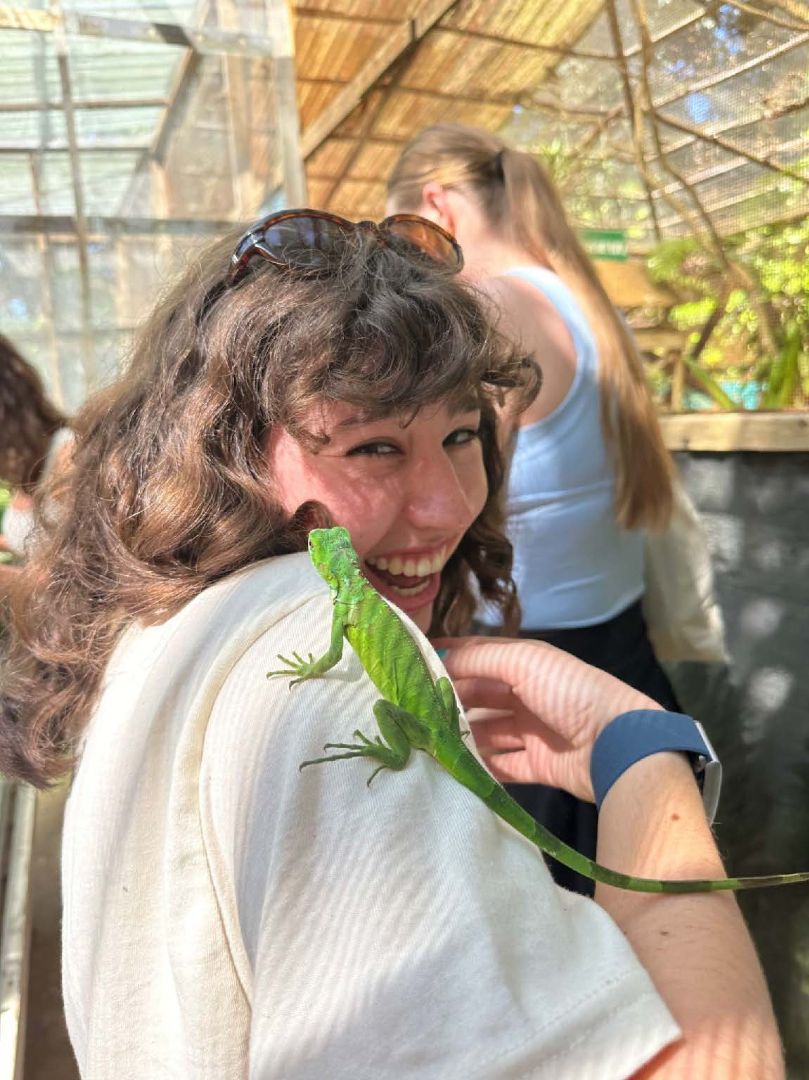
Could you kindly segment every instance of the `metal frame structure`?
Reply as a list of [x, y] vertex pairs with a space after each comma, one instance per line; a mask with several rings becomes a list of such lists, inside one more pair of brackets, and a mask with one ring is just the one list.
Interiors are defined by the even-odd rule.
[[[0, 253], [36, 250], [41, 264], [40, 311], [46, 325], [49, 383], [56, 397], [67, 380], [64, 342], [79, 341], [84, 383], [89, 387], [105, 374], [99, 327], [134, 325], [139, 260], [169, 261], [197, 238], [218, 235], [268, 207], [313, 204], [358, 218], [381, 214], [386, 175], [404, 142], [422, 125], [450, 118], [502, 130], [521, 147], [541, 154], [555, 140], [570, 167], [556, 178], [573, 218], [584, 225], [628, 222], [629, 250], [641, 254], [660, 238], [700, 231], [720, 254], [724, 238], [751, 207], [761, 222], [768, 190], [778, 219], [794, 219], [809, 210], [809, 161], [802, 142], [809, 131], [809, 93], [799, 73], [809, 65], [809, 3], [796, 0], [566, 0], [556, 5], [475, 0], [175, 0], [62, 0], [45, 7], [0, 4], [0, 43], [20, 35], [41, 43], [30, 51], [35, 73], [22, 90], [0, 89], [0, 166], [28, 185], [28, 195], [0, 206]], [[736, 61], [703, 67], [687, 50], [723, 21], [741, 26]], [[118, 46], [132, 80], [86, 76], [96, 48], [112, 66]], [[71, 320], [64, 321], [65, 264], [71, 260]], [[115, 317], [98, 283], [113, 273]], [[726, 106], [738, 87], [746, 87], [738, 111]], [[798, 72], [794, 89], [778, 74], [791, 66]], [[132, 64], [135, 51], [143, 57], [144, 78]], [[152, 21], [133, 15], [145, 9], [157, 15]], [[707, 101], [716, 115], [699, 116]], [[683, 77], [671, 75], [681, 58]]]

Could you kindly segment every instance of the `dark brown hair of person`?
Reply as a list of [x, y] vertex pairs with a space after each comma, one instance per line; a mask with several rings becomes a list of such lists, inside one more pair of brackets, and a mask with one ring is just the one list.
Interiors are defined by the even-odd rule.
[[259, 260], [246, 278], [232, 289], [224, 285], [233, 237], [204, 252], [159, 305], [136, 340], [125, 375], [89, 402], [77, 419], [78, 439], [55, 520], [43, 522], [43, 537], [12, 595], [9, 651], [0, 680], [0, 771], [43, 786], [71, 766], [79, 737], [90, 716], [111, 651], [127, 625], [161, 623], [211, 583], [257, 560], [305, 548], [304, 514], [290, 520], [273, 500], [265, 453], [268, 433], [279, 424], [315, 449], [325, 434], [303, 427], [303, 416], [318, 402], [349, 402], [370, 418], [399, 414], [407, 420], [434, 403], [479, 403], [484, 414], [480, 434], [489, 483], [488, 501], [445, 569], [431, 632], [454, 634], [467, 630], [476, 604], [475, 589], [502, 611], [506, 626], [515, 627], [520, 615], [511, 576], [511, 546], [503, 534], [500, 496], [503, 468], [495, 437], [493, 399], [508, 389], [529, 404], [539, 388], [539, 370], [496, 335], [472, 292], [447, 271], [397, 253], [359, 232], [331, 274], [311, 279]]
[[581, 304], [598, 346], [602, 429], [614, 462], [616, 477], [615, 511], [618, 523], [627, 528], [663, 528], [669, 521], [673, 503], [673, 463], [664, 443], [656, 410], [647, 386], [642, 360], [631, 333], [609, 299], [594, 266], [569, 223], [560, 198], [549, 175], [532, 155], [516, 150], [496, 134], [461, 124], [445, 123], [421, 130], [404, 148], [387, 182], [390, 201], [398, 210], [419, 211], [424, 185], [430, 181], [471, 194], [499, 235], [509, 236], [543, 265], [551, 268], [568, 286]]
[[23, 358], [11, 342], [0, 334], [0, 482], [31, 492], [39, 481], [51, 439], [55, 432], [68, 424], [66, 417], [48, 400], [37, 372]]

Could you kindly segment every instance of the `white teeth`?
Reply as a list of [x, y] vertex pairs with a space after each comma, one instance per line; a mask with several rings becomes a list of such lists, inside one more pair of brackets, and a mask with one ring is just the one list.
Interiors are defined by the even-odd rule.
[[426, 580], [419, 584], [411, 587], [406, 587], [396, 586], [391, 584], [389, 587], [391, 591], [403, 597], [411, 597], [420, 593], [430, 586], [430, 582]]
[[[443, 569], [447, 556], [447, 548], [442, 548], [432, 557], [421, 556], [417, 559], [409, 558], [403, 559], [399, 556], [388, 558], [383, 556], [367, 559], [368, 564], [382, 571], [387, 571], [393, 575], [400, 575], [423, 578], [439, 572]], [[408, 590], [420, 591], [425, 586], [421, 585], [408, 587]]]

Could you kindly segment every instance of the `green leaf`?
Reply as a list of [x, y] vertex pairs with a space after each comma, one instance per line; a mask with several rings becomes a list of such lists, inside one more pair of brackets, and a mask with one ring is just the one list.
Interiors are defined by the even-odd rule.
[[799, 356], [801, 351], [801, 339], [797, 327], [793, 324], [789, 329], [786, 342], [771, 368], [767, 388], [762, 400], [762, 408], [783, 408], [792, 404], [799, 384], [800, 376]]
[[737, 410], [737, 405], [722, 388], [713, 376], [704, 370], [695, 362], [685, 356], [684, 363], [689, 372], [716, 404], [723, 410], [732, 411]]

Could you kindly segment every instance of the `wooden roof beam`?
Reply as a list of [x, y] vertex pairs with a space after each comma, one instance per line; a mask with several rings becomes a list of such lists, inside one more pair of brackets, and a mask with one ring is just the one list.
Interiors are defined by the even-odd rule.
[[[732, 132], [758, 124], [777, 121], [791, 114], [809, 107], [809, 95], [786, 106], [779, 111], [770, 113], [763, 113], [751, 119], [748, 115], [741, 120], [737, 119], [715, 126], [707, 124], [700, 135], [710, 140], [713, 136], [722, 136]], [[668, 153], [672, 154], [693, 145], [700, 139], [692, 134], [675, 145], [671, 145], [668, 149]], [[782, 150], [783, 143], [772, 146], [773, 153]], [[656, 154], [648, 155], [647, 161], [652, 162], [656, 160]], [[684, 121], [676, 121], [682, 126]], [[739, 148], [733, 147], [734, 152]]]
[[110, 142], [99, 144], [72, 143], [68, 140], [57, 144], [44, 145], [36, 140], [29, 140], [7, 141], [0, 143], [0, 155], [30, 154], [35, 152], [43, 156], [55, 153], [69, 153], [75, 151], [81, 154], [114, 153], [126, 152], [131, 153], [141, 153], [147, 148], [142, 144], [136, 144], [120, 142]]
[[657, 213], [657, 209], [652, 196], [652, 185], [644, 157], [644, 149], [642, 135], [642, 112], [636, 100], [625, 55], [615, 0], [607, 0], [606, 9], [614, 48], [618, 59], [626, 111], [632, 128], [632, 136], [637, 168], [645, 189], [647, 202], [656, 239], [661, 240], [661, 233]]
[[295, 6], [295, 19], [308, 18], [329, 21], [335, 21], [372, 26], [401, 25], [401, 19], [374, 15], [370, 16], [354, 13], [333, 11], [303, 6]]
[[[730, 210], [744, 203], [771, 194], [767, 191], [747, 191], [718, 201], [706, 207], [707, 212], [713, 215], [725, 210]], [[806, 208], [801, 208], [780, 217], [777, 223], [782, 223], [799, 218], [804, 219], [806, 215]], [[661, 223], [662, 228], [666, 229], [682, 223], [682, 218], [672, 218], [665, 219]], [[732, 232], [739, 232], [748, 227], [738, 223]], [[770, 222], [761, 222], [762, 226]]]
[[[722, 149], [744, 159], [749, 162], [790, 178], [805, 183], [809, 183], [809, 176], [800, 174], [785, 166], [780, 165], [750, 152], [724, 139], [720, 135], [706, 133], [693, 126], [667, 116], [657, 111], [657, 118], [660, 123], [693, 136], [695, 140], [717, 146]], [[776, 148], [777, 152], [783, 148], [783, 143]]]
[[[157, 108], [162, 108], [166, 106], [168, 100], [164, 97], [150, 97], [137, 99], [94, 99], [74, 100], [73, 106], [74, 111], [90, 110]], [[0, 102], [0, 113], [61, 111], [63, 106], [61, 100], [41, 100], [22, 102]]]
[[660, 109], [691, 94], [699, 92], [716, 86], [748, 71], [758, 67], [770, 60], [787, 53], [809, 42], [809, 31], [795, 35], [796, 37], [752, 58], [737, 66], [710, 77], [690, 83], [666, 97], [656, 100], [652, 103], [655, 109]]
[[142, 155], [134, 170], [127, 189], [120, 206], [122, 211], [131, 206], [140, 180], [151, 169], [153, 161], [164, 165], [171, 137], [184, 116], [199, 74], [202, 58], [194, 49], [188, 49], [179, 61], [168, 95], [167, 105], [157, 124], [149, 147], [143, 151]]
[[[706, 17], [707, 12], [703, 9], [683, 18], [670, 27], [653, 38], [653, 44], [655, 45], [673, 36], [697, 22]], [[642, 47], [639, 42], [637, 45], [627, 48], [624, 54], [627, 59], [637, 55], [641, 52]]]
[[[72, 101], [72, 84], [67, 39], [62, 28], [58, 26], [54, 36], [56, 56], [59, 73], [73, 191], [75, 226], [79, 267], [81, 330], [81, 362], [85, 380], [85, 392], [93, 389], [96, 377], [95, 350], [92, 320], [92, 296], [89, 265], [88, 238], [80, 155], [75, 118]], [[56, 11], [61, 11], [57, 4]]]
[[563, 59], [581, 59], [614, 63], [616, 58], [612, 55], [588, 50], [579, 50], [561, 45], [541, 44], [501, 35], [466, 28], [450, 27], [439, 27], [441, 33], [449, 33], [497, 44], [519, 48], [548, 55], [556, 55]]
[[308, 202], [306, 177], [301, 150], [300, 116], [297, 99], [295, 45], [292, 18], [287, 0], [265, 0], [265, 7], [274, 46], [273, 67], [273, 92], [284, 197], [287, 207], [306, 206]]
[[82, 36], [156, 44], [165, 44], [192, 49], [200, 53], [228, 54], [246, 57], [273, 57], [273, 39], [245, 33], [144, 20], [123, 19], [55, 10], [35, 11], [0, 3], [0, 29], [5, 29], [52, 33], [59, 31]]
[[[475, 95], [466, 93], [456, 94], [425, 87], [409, 85], [405, 82], [398, 85], [400, 91], [411, 95], [459, 103], [498, 105], [510, 108], [517, 104], [529, 109], [540, 109], [554, 112], [559, 117], [581, 117], [591, 120], [599, 120], [613, 117], [615, 111], [592, 106], [582, 106], [563, 104], [557, 97], [540, 86], [527, 93], [523, 91], [512, 94]], [[300, 84], [337, 86], [344, 87], [348, 85], [347, 81], [320, 77], [308, 77], [304, 76], [297, 79]], [[380, 87], [384, 87], [384, 80], [380, 80]]]
[[459, 0], [428, 0], [418, 16], [400, 24], [391, 34], [386, 44], [365, 63], [357, 73], [303, 132], [301, 138], [301, 152], [304, 159], [308, 158], [335, 130], [360, 102], [364, 96], [408, 49], [423, 38], [435, 24], [455, 7]]
[[729, 5], [739, 10], [757, 17], [772, 24], [783, 28], [795, 30], [802, 30], [809, 29], [809, 21], [801, 19], [799, 22], [781, 18], [775, 15], [770, 11], [763, 11], [759, 8], [752, 5], [741, 2], [741, 0], [725, 0]]
[[[700, 170], [690, 175], [688, 180], [693, 184], [698, 185], [716, 177], [727, 175], [747, 165], [748, 161], [743, 158], [737, 158], [736, 160], [723, 162]], [[779, 151], [797, 150], [805, 146], [805, 140], [800, 137], [778, 147]], [[679, 185], [674, 182], [654, 188], [655, 192], [668, 193], [679, 189]], [[796, 177], [809, 184], [809, 178]], [[763, 165], [763, 160], [755, 163]], [[661, 117], [661, 123], [666, 121]], [[778, 171], [777, 167], [772, 171]]]
[[[87, 237], [93, 239], [119, 235], [142, 236], [217, 236], [233, 229], [235, 222], [228, 220], [133, 217], [125, 216], [103, 216], [85, 215], [84, 220]], [[10, 214], [0, 214], [0, 236], [20, 236], [47, 233], [53, 241], [62, 238], [74, 244], [77, 234], [77, 223], [74, 216], [41, 214], [26, 215]]]

